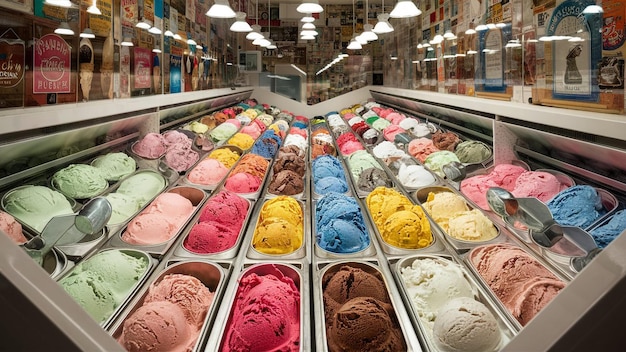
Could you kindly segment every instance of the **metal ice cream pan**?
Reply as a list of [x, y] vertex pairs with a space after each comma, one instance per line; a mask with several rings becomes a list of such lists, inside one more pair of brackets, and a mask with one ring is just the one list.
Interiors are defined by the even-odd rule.
[[[192, 182], [188, 179], [189, 172], [187, 172], [185, 176], [181, 178], [181, 183], [193, 186], [202, 189], [210, 191], [214, 190], [220, 186], [224, 181], [228, 174], [218, 182], [213, 184], [199, 184]], [[192, 166], [188, 171], [192, 170], [201, 162], [205, 159], [210, 157], [208, 156], [216, 150], [221, 149], [228, 149], [239, 154], [239, 159], [233, 165], [230, 169], [232, 169], [239, 161], [243, 155], [243, 151], [239, 147], [232, 145], [223, 145], [214, 149], [203, 157], [199, 159], [197, 163]]]
[[468, 202], [464, 196], [444, 186], [436, 186], [432, 187], [426, 187], [418, 189], [415, 193], [415, 196], [422, 205], [427, 202], [428, 194], [432, 192], [435, 193], [449, 192], [462, 198], [465, 202], [469, 210], [478, 209], [492, 224], [496, 231], [497, 235], [492, 239], [484, 241], [474, 241], [459, 239], [452, 236], [446, 231], [445, 231], [441, 225], [434, 220], [429, 212], [424, 207], [424, 210], [431, 220], [431, 225], [433, 224], [439, 232], [443, 235], [446, 240], [454, 249], [458, 253], [464, 252], [478, 245], [501, 242], [506, 240], [505, 235], [503, 235], [499, 226], [495, 223], [492, 220], [487, 214], [478, 207], [474, 207], [473, 203]]
[[[266, 159], [268, 162], [268, 166], [262, 179], [257, 190], [258, 191], [246, 193], [233, 192], [245, 198], [253, 200], [258, 200], [263, 192], [265, 187], [265, 184], [268, 178], [272, 164], [272, 159]], [[229, 190], [225, 186], [228, 179], [231, 175], [235, 167], [240, 163], [242, 159], [245, 154], [239, 158], [239, 159], [235, 165], [234, 165], [225, 177], [220, 185], [216, 189], [216, 191], [221, 190]]]
[[[306, 191], [308, 186], [307, 181], [306, 172], [305, 174], [302, 178], [303, 182], [303, 191], [299, 193], [293, 195], [289, 195], [289, 196], [302, 201], [306, 199]], [[270, 192], [269, 187], [272, 182], [274, 179], [274, 173], [273, 169], [269, 171], [268, 179], [268, 183], [265, 188], [267, 188], [267, 192], [265, 194], [265, 198], [271, 198], [276, 197], [281, 195], [283, 194], [275, 194]], [[272, 165], [270, 165], [271, 169]]]
[[339, 261], [321, 262], [317, 264], [313, 270], [313, 275], [312, 282], [316, 283], [312, 286], [313, 296], [313, 304], [315, 327], [315, 338], [318, 351], [330, 351], [327, 342], [328, 338], [326, 328], [324, 296], [324, 282], [333, 275], [337, 273], [343, 266], [347, 266], [360, 269], [367, 273], [371, 274], [382, 281], [387, 290], [388, 300], [394, 309], [395, 317], [389, 317], [396, 320], [402, 332], [407, 351], [417, 351], [417, 346], [413, 347], [410, 340], [407, 336], [413, 329], [410, 322], [401, 315], [403, 311], [403, 303], [400, 297], [394, 296], [390, 290], [390, 285], [394, 285], [393, 278], [387, 276], [380, 270], [380, 266], [377, 260], [359, 260], [347, 261]]
[[[144, 284], [147, 278], [149, 277], [157, 263], [149, 254], [143, 251], [132, 249], [118, 249], [109, 248], [100, 250], [82, 261], [86, 261], [100, 253], [108, 251], [118, 251], [136, 258], [145, 258], [148, 264], [146, 269], [142, 275], [138, 279], [136, 283], [130, 288], [125, 297], [120, 303], [119, 305], [106, 320], [101, 323], [100, 324], [104, 330], [109, 330], [114, 321], [118, 318], [119, 315], [131, 301]], [[63, 275], [58, 277], [57, 281], [71, 274], [76, 267], [76, 266], [70, 270], [66, 271]]]
[[431, 254], [433, 255], [416, 255], [405, 257], [391, 264], [393, 274], [413, 325], [419, 332], [418, 336], [422, 345], [426, 351], [446, 351], [437, 347], [437, 343], [434, 340], [432, 334], [420, 317], [419, 311], [416, 306], [412, 301], [407, 285], [402, 276], [402, 270], [407, 267], [411, 267], [412, 263], [418, 260], [429, 259], [445, 262], [450, 262], [459, 266], [462, 272], [464, 277], [469, 283], [473, 291], [473, 298], [485, 305], [495, 318], [499, 326], [501, 340], [499, 345], [494, 348], [494, 351], [498, 350], [505, 346], [515, 335], [517, 331], [502, 311], [497, 307], [492, 298], [475, 280], [467, 271], [463, 265], [455, 261], [452, 256]]
[[441, 251], [444, 247], [443, 241], [436, 235], [436, 227], [434, 227], [432, 222], [429, 218], [430, 227], [432, 236], [432, 242], [427, 246], [422, 248], [412, 249], [403, 248], [394, 246], [386, 242], [383, 238], [366, 205], [364, 205], [368, 218], [368, 219], [381, 247], [382, 251], [388, 256], [416, 254], [417, 253], [436, 253]]
[[[178, 238], [185, 229], [191, 218], [193, 218], [201, 206], [208, 197], [208, 194], [202, 190], [197, 188], [186, 186], [177, 186], [168, 190], [166, 193], [175, 193], [189, 200], [195, 209], [192, 212], [180, 226], [173, 236], [168, 240], [164, 242], [146, 245], [134, 244], [127, 242], [122, 238], [123, 234], [127, 231], [128, 225], [124, 227], [113, 236], [108, 242], [108, 246], [115, 248], [136, 248], [147, 252], [157, 259], [162, 258], [172, 245], [176, 242]], [[144, 211], [148, 209], [152, 203], [144, 209]], [[142, 215], [143, 211], [136, 215]]]
[[327, 250], [321, 247], [317, 238], [318, 231], [317, 230], [317, 214], [316, 210], [317, 204], [317, 200], [311, 200], [312, 237], [312, 239], [315, 243], [314, 252], [318, 258], [329, 259], [367, 258], [376, 256], [376, 250], [373, 242], [376, 241], [375, 236], [372, 230], [372, 225], [367, 221], [367, 217], [364, 213], [363, 209], [361, 209], [364, 224], [366, 228], [366, 232], [369, 239], [369, 245], [360, 251], [349, 253], [340, 253]]
[[204, 319], [203, 323], [198, 332], [198, 336], [190, 351], [201, 351], [206, 340], [205, 337], [211, 330], [214, 323], [214, 316], [219, 306], [220, 299], [224, 289], [227, 278], [227, 273], [221, 266], [211, 262], [190, 260], [169, 264], [160, 271], [151, 276], [151, 282], [147, 282], [132, 302], [119, 316], [119, 318], [110, 330], [112, 337], [119, 341], [123, 331], [125, 320], [132, 316], [143, 304], [151, 286], [158, 283], [166, 276], [172, 274], [180, 274], [192, 276], [200, 280], [214, 295], [213, 301], [211, 303]]
[[262, 204], [259, 205], [258, 213], [255, 222], [249, 226], [248, 230], [251, 234], [248, 236], [249, 242], [246, 257], [250, 259], [261, 259], [284, 260], [300, 259], [306, 256], [307, 241], [310, 241], [310, 233], [309, 218], [310, 218], [308, 210], [303, 201], [297, 200], [301, 207], [303, 216], [302, 229], [303, 236], [301, 245], [297, 249], [290, 253], [284, 254], [266, 254], [259, 251], [253, 246], [254, 236], [257, 227], [260, 223], [260, 219], [263, 207], [269, 199], [265, 199]]
[[150, 169], [139, 169], [134, 173], [123, 178], [110, 188], [108, 192], [102, 195], [105, 197], [109, 194], [115, 193], [122, 184], [127, 180], [132, 177], [141, 173], [151, 173], [160, 178], [164, 180], [164, 187], [153, 197], [144, 204], [142, 204], [139, 210], [125, 220], [119, 223], [107, 223], [107, 227], [109, 227], [111, 233], [115, 233], [129, 222], [133, 218], [137, 215], [159, 194], [165, 189], [167, 188], [169, 183], [167, 178], [161, 173], [157, 171]]
[[[243, 266], [241, 271], [236, 278], [237, 283], [243, 279], [250, 275], [266, 276], [267, 275], [282, 275], [293, 280], [294, 283], [300, 294], [300, 305], [299, 309], [300, 315], [300, 327], [299, 334], [300, 338], [299, 347], [300, 352], [308, 351], [312, 349], [312, 345], [310, 341], [310, 316], [307, 312], [310, 306], [309, 297], [309, 286], [308, 271], [299, 266], [290, 263], [282, 262], [264, 262], [262, 263], [251, 263]], [[226, 331], [232, 325], [234, 318], [234, 308], [240, 287], [238, 283], [233, 292], [226, 293], [222, 303], [228, 306], [228, 316], [219, 329], [218, 341], [219, 346], [212, 346], [216, 350], [221, 349], [226, 342]], [[235, 281], [235, 278], [230, 279]], [[216, 325], [215, 329], [219, 328]]]
[[595, 188], [599, 195], [604, 209], [605, 209], [606, 213], [595, 221], [592, 224], [585, 228], [586, 231], [596, 226], [603, 221], [615, 213], [619, 208], [619, 202], [615, 195], [607, 190], [600, 188]]
[[[520, 331], [523, 327], [519, 321], [512, 315], [481, 275], [471, 261], [472, 256], [478, 247], [475, 248], [462, 255], [461, 258], [466, 266], [470, 271], [475, 279], [489, 296], [497, 307], [508, 320], [516, 331]], [[543, 258], [511, 241], [507, 243], [513, 246], [519, 247], [531, 257], [534, 259], [559, 279], [568, 284], [570, 280], [562, 275], [556, 270]]]
[[239, 234], [235, 243], [232, 247], [223, 251], [214, 253], [203, 254], [192, 252], [183, 245], [194, 225], [199, 224], [199, 218], [210, 199], [209, 197], [202, 208], [196, 211], [196, 214], [180, 236], [171, 257], [172, 258], [179, 259], [190, 258], [198, 260], [222, 260], [235, 258], [239, 252], [240, 247], [245, 235], [245, 231], [250, 219], [255, 204], [252, 200], [243, 198], [249, 203], [248, 211], [240, 229]]

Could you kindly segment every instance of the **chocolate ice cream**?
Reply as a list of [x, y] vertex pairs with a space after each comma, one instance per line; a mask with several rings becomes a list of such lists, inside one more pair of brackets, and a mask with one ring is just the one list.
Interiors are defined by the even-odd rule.
[[454, 151], [457, 144], [461, 142], [460, 138], [454, 133], [450, 132], [437, 132], [432, 135], [432, 140], [434, 145], [437, 149], [442, 150]]
[[273, 169], [275, 175], [284, 170], [288, 170], [292, 171], [302, 177], [304, 176], [306, 169], [305, 162], [303, 158], [295, 154], [289, 153], [280, 153], [273, 165]]
[[290, 170], [283, 170], [274, 174], [274, 175], [268, 189], [270, 193], [278, 195], [294, 195], [303, 192], [304, 188], [303, 177], [295, 172]]

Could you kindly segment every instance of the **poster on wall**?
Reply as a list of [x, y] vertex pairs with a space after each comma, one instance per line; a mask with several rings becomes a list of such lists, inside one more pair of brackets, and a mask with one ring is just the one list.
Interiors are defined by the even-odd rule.
[[598, 65], [602, 56], [602, 44], [601, 29], [602, 13], [584, 14], [583, 10], [589, 5], [596, 3], [588, 0], [570, 0], [562, 3], [555, 8], [547, 25], [546, 32], [547, 37], [567, 37], [572, 39], [566, 40], [555, 40], [548, 42], [551, 50], [553, 82], [552, 89], [554, 98], [561, 99], [593, 101], [598, 101], [598, 88], [597, 75]]
[[25, 43], [12, 29], [8, 29], [0, 35], [0, 108], [16, 107], [23, 106], [24, 77], [25, 65]]
[[152, 53], [150, 49], [137, 47], [134, 50], [134, 88], [137, 89], [147, 88], [151, 88], [151, 69]]
[[487, 30], [482, 41], [483, 44], [481, 50], [484, 74], [484, 87], [486, 91], [497, 92], [501, 92], [505, 91], [504, 80], [503, 38], [502, 31], [498, 29]]
[[33, 52], [33, 94], [58, 93], [69, 93], [71, 90], [71, 48], [60, 35], [52, 34], [47, 34], [35, 41], [35, 46]]
[[20, 11], [30, 13], [34, 12], [33, 11], [33, 1], [31, 0], [0, 0], [0, 6]]
[[180, 93], [182, 84], [182, 57], [177, 55], [170, 55], [170, 63], [169, 67], [170, 75], [170, 93]]
[[93, 31], [95, 35], [105, 37], [109, 36], [111, 30], [112, 18], [112, 0], [99, 0], [97, 4], [101, 12], [101, 15], [89, 14], [89, 28]]
[[128, 46], [120, 46], [120, 83], [119, 89], [120, 93], [120, 98], [126, 98], [130, 97], [130, 72], [131, 70], [130, 65], [131, 63], [130, 50]]

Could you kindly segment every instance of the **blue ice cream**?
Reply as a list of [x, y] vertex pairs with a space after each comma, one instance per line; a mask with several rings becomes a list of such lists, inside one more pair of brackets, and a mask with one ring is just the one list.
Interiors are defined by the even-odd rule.
[[594, 187], [587, 185], [578, 185], [566, 189], [557, 194], [554, 198], [549, 201], [547, 205], [552, 214], [555, 221], [561, 225], [568, 226], [577, 226], [584, 229], [588, 227], [606, 213], [601, 200], [600, 196]]
[[307, 124], [301, 121], [297, 121], [292, 124], [292, 127], [297, 127], [302, 129], [306, 129], [307, 128]]
[[348, 188], [345, 176], [344, 171], [339, 161], [336, 157], [329, 155], [322, 155], [313, 160], [312, 167], [313, 180], [315, 187], [314, 191], [318, 194], [325, 194], [331, 192], [344, 193], [348, 191]]
[[269, 159], [273, 159], [276, 154], [282, 143], [282, 139], [272, 130], [267, 130], [258, 138], [252, 147], [251, 152]]
[[609, 221], [601, 225], [590, 231], [590, 232], [599, 248], [604, 248], [612, 241], [624, 231], [626, 230], [626, 210], [621, 210], [610, 216]]
[[342, 194], [332, 192], [327, 194], [317, 202], [315, 218], [316, 220], [316, 239], [319, 246], [328, 251], [335, 253], [343, 254], [354, 253], [363, 250], [369, 246], [370, 241], [364, 221], [361, 210], [355, 199]]

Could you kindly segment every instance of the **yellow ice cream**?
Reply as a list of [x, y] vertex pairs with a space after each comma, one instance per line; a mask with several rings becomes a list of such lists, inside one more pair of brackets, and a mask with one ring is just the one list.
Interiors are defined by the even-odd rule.
[[255, 109], [250, 108], [242, 112], [252, 119], [254, 119], [258, 116], [259, 112]]
[[383, 187], [378, 187], [372, 191], [365, 200], [369, 211], [380, 234], [384, 241], [390, 245], [407, 249], [417, 249], [427, 247], [432, 243], [433, 239], [428, 220], [423, 210], [420, 206], [414, 204], [406, 197], [394, 189]]
[[209, 158], [215, 159], [222, 163], [226, 168], [230, 168], [236, 163], [240, 156], [239, 154], [227, 148], [217, 149], [209, 154]]
[[463, 197], [451, 192], [443, 192], [435, 193], [431, 192], [428, 196], [427, 200], [423, 205], [424, 209], [431, 217], [443, 230], [447, 232], [449, 220], [458, 213], [468, 211], [469, 209], [466, 202]]
[[449, 228], [447, 232], [450, 236], [460, 240], [471, 241], [487, 241], [493, 239], [498, 235], [498, 231], [491, 221], [478, 209], [474, 209], [470, 211], [465, 211], [457, 214], [449, 220]]
[[234, 136], [229, 139], [227, 143], [233, 145], [240, 147], [242, 150], [246, 150], [250, 148], [254, 143], [254, 139], [249, 135], [244, 133], [236, 133]]
[[303, 240], [303, 215], [302, 208], [298, 202], [293, 198], [286, 196], [280, 196], [266, 202], [263, 206], [257, 223], [252, 241], [253, 247], [258, 251], [265, 254], [276, 255], [289, 254], [297, 250], [302, 246]]

